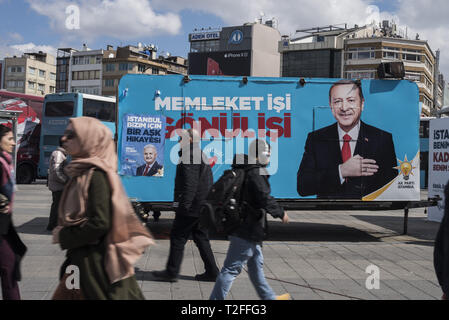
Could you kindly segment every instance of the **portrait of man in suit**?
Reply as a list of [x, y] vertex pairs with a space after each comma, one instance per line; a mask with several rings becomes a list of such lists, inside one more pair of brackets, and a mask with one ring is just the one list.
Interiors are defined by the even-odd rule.
[[367, 124], [360, 120], [365, 102], [360, 82], [349, 80], [340, 80], [332, 85], [329, 92], [329, 104], [336, 123], [318, 130], [309, 133], [306, 141], [303, 157], [297, 175], [297, 190], [300, 196], [311, 196], [316, 194], [318, 198], [349, 199], [359, 199], [383, 187], [395, 178], [398, 173], [396, 156], [392, 134]]
[[159, 164], [156, 160], [157, 156], [157, 150], [155, 146], [151, 144], [147, 144], [144, 148], [143, 152], [145, 163], [144, 165], [138, 167], [136, 171], [136, 176], [153, 176], [157, 174], [159, 170], [163, 168], [163, 166]]

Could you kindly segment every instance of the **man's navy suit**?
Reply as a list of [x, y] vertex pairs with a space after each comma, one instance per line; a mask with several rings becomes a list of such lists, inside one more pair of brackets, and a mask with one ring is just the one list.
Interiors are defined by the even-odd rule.
[[[158, 161], [155, 161], [153, 165], [150, 169], [145, 176], [151, 176], [155, 175], [158, 171], [158, 170], [163, 168], [164, 167], [156, 162]], [[136, 176], [143, 176], [144, 171], [146, 166], [146, 164], [143, 165], [137, 168], [136, 172]]]
[[360, 130], [353, 156], [359, 155], [364, 158], [375, 160], [379, 167], [378, 172], [372, 176], [362, 177], [349, 177], [342, 185], [339, 176], [338, 166], [343, 163], [338, 133], [337, 123], [310, 133], [307, 139], [303, 156], [297, 175], [297, 191], [302, 196], [308, 196], [315, 195], [319, 198], [350, 199], [359, 199], [379, 189], [395, 178], [398, 174], [398, 170], [392, 168], [397, 166], [396, 156], [392, 136], [390, 133], [360, 122]]

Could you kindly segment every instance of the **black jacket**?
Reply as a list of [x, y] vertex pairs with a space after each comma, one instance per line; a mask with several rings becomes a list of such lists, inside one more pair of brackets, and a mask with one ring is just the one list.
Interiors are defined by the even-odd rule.
[[183, 154], [183, 150], [179, 151], [180, 160], [176, 168], [174, 196], [174, 202], [179, 204], [176, 210], [176, 214], [179, 215], [195, 217], [199, 217], [199, 210], [201, 205], [205, 199], [213, 183], [212, 171], [207, 158], [198, 145], [191, 145], [189, 150]]
[[242, 214], [245, 218], [244, 221], [232, 234], [244, 239], [258, 242], [262, 242], [267, 235], [267, 221], [266, 212], [275, 218], [283, 219], [284, 215], [284, 210], [271, 195], [271, 189], [268, 181], [269, 177], [265, 167], [260, 164], [248, 164], [246, 154], [244, 164], [236, 164], [234, 159], [234, 163], [232, 167], [236, 169], [245, 169], [245, 180], [242, 189], [241, 208]]
[[391, 134], [387, 132], [361, 122], [359, 135], [353, 155], [361, 155], [363, 158], [374, 159], [379, 167], [379, 171], [372, 176], [364, 177], [352, 177], [342, 184], [339, 177], [338, 166], [343, 163], [341, 154], [340, 143], [338, 135], [337, 123], [310, 133], [307, 139], [303, 156], [297, 175], [297, 190], [300, 196], [304, 196], [317, 195], [318, 198], [333, 198], [360, 199], [382, 187], [395, 178], [399, 170], [392, 168], [397, 166], [397, 161], [392, 136]]
[[434, 249], [434, 266], [437, 278], [442, 289], [446, 296], [449, 296], [449, 180], [446, 185], [444, 193], [445, 199], [445, 203], [444, 216], [441, 223], [435, 242]]

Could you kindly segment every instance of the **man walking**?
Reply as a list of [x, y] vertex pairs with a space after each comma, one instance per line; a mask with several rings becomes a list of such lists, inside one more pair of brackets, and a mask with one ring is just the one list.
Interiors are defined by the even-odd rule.
[[200, 137], [197, 131], [193, 129], [182, 130], [180, 140], [180, 159], [176, 169], [174, 197], [174, 203], [176, 213], [171, 232], [170, 241], [170, 251], [165, 270], [152, 272], [153, 279], [158, 281], [177, 282], [183, 257], [184, 247], [191, 234], [194, 241], [198, 248], [205, 267], [205, 273], [196, 275], [195, 279], [199, 281], [215, 281], [217, 275], [219, 271], [215, 261], [208, 237], [207, 230], [199, 224], [199, 211], [202, 203], [205, 199], [213, 182], [212, 173], [206, 156], [201, 150], [199, 146]]
[[61, 139], [59, 142], [59, 147], [55, 150], [52, 153], [49, 160], [48, 185], [49, 190], [52, 192], [52, 202], [49, 220], [47, 228], [48, 231], [52, 231], [57, 225], [58, 221], [58, 209], [60, 200], [65, 184], [68, 180], [68, 178], [63, 171], [66, 161], [67, 154], [65, 150], [62, 146]]
[[268, 180], [268, 173], [265, 168], [270, 160], [270, 147], [264, 140], [256, 139], [251, 144], [249, 150], [249, 158], [244, 155], [237, 155], [234, 159], [233, 169], [245, 169], [245, 180], [242, 189], [241, 206], [242, 214], [246, 217], [243, 221], [229, 236], [230, 243], [223, 267], [217, 279], [210, 297], [211, 300], [224, 300], [232, 286], [233, 281], [241, 272], [244, 265], [248, 265], [248, 275], [260, 298], [264, 300], [290, 300], [289, 293], [277, 296], [267, 282], [264, 275], [263, 268], [262, 242], [266, 233], [266, 212], [270, 213], [273, 217], [282, 219], [282, 223], [288, 223], [289, 217], [270, 194], [271, 190]]

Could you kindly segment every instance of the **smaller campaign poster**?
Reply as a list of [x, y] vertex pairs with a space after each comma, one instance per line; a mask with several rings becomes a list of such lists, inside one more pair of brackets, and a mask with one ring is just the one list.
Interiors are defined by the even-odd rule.
[[131, 176], [164, 177], [164, 151], [165, 143], [166, 117], [161, 115], [125, 114], [122, 124], [122, 145], [119, 174]]
[[430, 197], [440, 196], [442, 200], [438, 201], [438, 205], [433, 207], [428, 207], [428, 220], [432, 221], [441, 222], [444, 215], [444, 190], [449, 178], [449, 118], [443, 118], [441, 119], [434, 119], [430, 120], [429, 137], [429, 172], [428, 195]]

